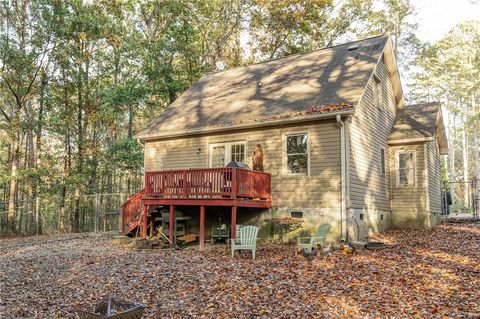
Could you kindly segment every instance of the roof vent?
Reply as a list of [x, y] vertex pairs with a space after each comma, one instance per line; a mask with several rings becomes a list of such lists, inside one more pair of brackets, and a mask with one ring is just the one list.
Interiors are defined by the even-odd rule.
[[348, 51], [354, 51], [358, 49], [359, 47], [359, 45], [357, 44], [352, 44], [354, 45], [350, 45], [348, 48]]
[[215, 67], [216, 66], [218, 70], [223, 71], [225, 68], [225, 63], [224, 65], [223, 61], [218, 61], [215, 63]]

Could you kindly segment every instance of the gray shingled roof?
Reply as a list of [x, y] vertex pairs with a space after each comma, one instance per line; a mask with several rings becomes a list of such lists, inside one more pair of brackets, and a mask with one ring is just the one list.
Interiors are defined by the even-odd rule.
[[[281, 115], [304, 111], [316, 107], [342, 103], [353, 106], [357, 104], [388, 40], [387, 36], [382, 36], [336, 46], [308, 53], [293, 55], [280, 59], [205, 75], [168, 107], [143, 130], [135, 136], [140, 139], [147, 139], [181, 133], [198, 132], [210, 127], [225, 126], [271, 118], [281, 118]], [[348, 50], [354, 46], [359, 46], [354, 50]]]
[[440, 109], [440, 103], [436, 102], [431, 103], [426, 103], [406, 106], [397, 113], [397, 116], [389, 137], [389, 141], [419, 138], [429, 137], [433, 137], [435, 133], [438, 113]]
[[441, 109], [441, 104], [438, 102], [432, 102], [406, 106], [398, 112], [394, 125], [390, 133], [389, 140], [390, 143], [394, 143], [400, 141], [419, 140], [436, 137], [440, 147], [440, 153], [445, 155], [448, 151], [448, 143], [446, 138]]

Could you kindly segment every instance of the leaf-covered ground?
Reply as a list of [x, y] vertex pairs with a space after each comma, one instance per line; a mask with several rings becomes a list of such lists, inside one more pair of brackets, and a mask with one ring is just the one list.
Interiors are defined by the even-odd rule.
[[310, 262], [300, 255], [293, 257], [293, 248], [289, 246], [261, 246], [257, 252], [257, 259], [253, 261], [246, 254], [231, 260], [227, 251], [222, 248], [201, 253], [195, 250], [172, 251], [168, 250], [138, 251], [131, 248], [111, 244], [109, 240], [101, 237], [77, 235], [4, 240], [0, 242], [0, 318], [76, 318], [74, 308], [91, 309], [98, 298], [112, 292], [122, 298], [145, 303], [148, 307], [145, 318], [446, 318], [480, 318], [480, 224], [446, 224], [422, 231], [389, 231], [380, 237], [389, 245], [387, 249], [379, 251], [357, 251], [353, 257], [347, 257], [337, 251], [326, 257], [317, 257]]

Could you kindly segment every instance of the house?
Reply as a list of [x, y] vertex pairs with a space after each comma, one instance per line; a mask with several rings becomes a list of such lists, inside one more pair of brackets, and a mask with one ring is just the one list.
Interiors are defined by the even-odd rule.
[[[331, 234], [336, 237], [360, 238], [389, 227], [428, 227], [438, 222], [442, 211], [440, 183], [440, 155], [447, 154], [447, 142], [439, 103], [406, 106], [390, 37], [381, 36], [206, 75], [183, 94], [136, 136], [145, 147], [145, 189], [124, 204], [122, 225], [126, 232], [138, 226], [144, 235], [160, 210], [170, 212], [169, 229], [171, 239], [175, 222], [175, 209], [183, 210], [191, 219], [186, 223], [187, 232], [199, 232], [201, 247], [211, 227], [224, 223], [230, 226], [230, 234], [234, 239], [236, 224], [258, 224], [265, 233], [267, 228], [262, 220], [273, 215], [303, 217], [305, 230], [313, 229], [316, 224], [327, 222], [332, 225]], [[230, 161], [242, 162], [252, 167], [252, 154], [258, 144], [263, 151], [264, 172], [238, 168], [225, 168]]]

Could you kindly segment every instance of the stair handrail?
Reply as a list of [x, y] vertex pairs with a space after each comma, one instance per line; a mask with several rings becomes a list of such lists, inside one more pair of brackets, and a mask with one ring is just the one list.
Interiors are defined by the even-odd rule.
[[[122, 217], [121, 215], [122, 223], [122, 232], [126, 231], [125, 230], [125, 226], [131, 222], [141, 214], [143, 210], [143, 203], [142, 199], [146, 188], [142, 188], [139, 192], [128, 198], [126, 202], [121, 205], [122, 211]], [[138, 205], [137, 209], [134, 208]]]

